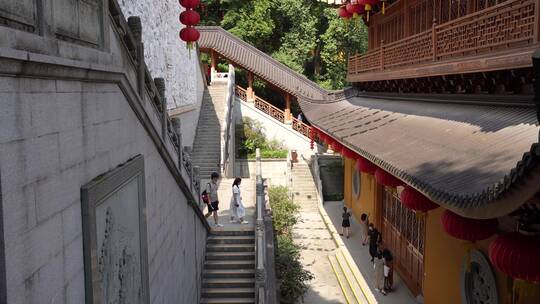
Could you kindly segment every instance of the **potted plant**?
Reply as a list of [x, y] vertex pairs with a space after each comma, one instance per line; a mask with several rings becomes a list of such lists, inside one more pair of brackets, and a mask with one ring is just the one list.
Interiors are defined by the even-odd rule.
[[298, 161], [298, 155], [296, 151], [297, 150], [292, 150], [291, 153], [291, 158], [293, 163], [299, 162]]

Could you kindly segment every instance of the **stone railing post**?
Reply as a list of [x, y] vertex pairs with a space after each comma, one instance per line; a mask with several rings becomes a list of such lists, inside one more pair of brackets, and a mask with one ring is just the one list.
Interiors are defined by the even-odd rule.
[[128, 18], [128, 25], [130, 28], [137, 43], [137, 76], [138, 92], [142, 99], [144, 93], [145, 81], [144, 46], [142, 39], [142, 25], [140, 17], [136, 16], [132, 16]]
[[193, 183], [193, 188], [196, 193], [197, 197], [198, 198], [196, 198], [199, 208], [201, 204], [200, 187], [200, 167], [198, 166], [193, 166], [193, 179], [192, 177]]
[[173, 129], [177, 136], [179, 149], [178, 150], [178, 166], [180, 170], [181, 170], [183, 159], [183, 154], [182, 137], [181, 126], [181, 122], [180, 118], [176, 117], [172, 119], [172, 123]]
[[265, 236], [264, 212], [265, 204], [265, 196], [262, 175], [261, 160], [260, 155], [260, 151], [257, 147], [256, 152], [256, 230], [255, 234], [256, 240], [256, 267], [255, 288], [257, 303], [260, 304], [264, 303], [265, 294], [266, 276], [265, 261], [266, 257]]
[[154, 78], [154, 82], [160, 98], [161, 102], [160, 107], [161, 105], [162, 118], [161, 116], [162, 124], [162, 138], [165, 139], [167, 134], [167, 122], [168, 118], [167, 109], [167, 103], [165, 93], [165, 80], [162, 78]]

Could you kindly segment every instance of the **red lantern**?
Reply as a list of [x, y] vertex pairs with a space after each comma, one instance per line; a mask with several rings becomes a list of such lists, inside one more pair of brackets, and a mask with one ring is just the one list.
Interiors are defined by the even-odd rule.
[[349, 3], [349, 4], [346, 5], [346, 11], [354, 17], [352, 18], [357, 18], [362, 8], [361, 9], [361, 5]]
[[359, 171], [370, 174], [374, 174], [377, 168], [377, 166], [368, 160], [364, 158], [359, 156], [356, 163]]
[[186, 42], [187, 44], [187, 48], [190, 49], [192, 48], [193, 42], [197, 41], [199, 39], [200, 35], [200, 34], [197, 29], [196, 29], [192, 27], [184, 27], [180, 32], [180, 39]]
[[314, 148], [314, 144], [315, 132], [316, 128], [315, 130], [312, 126], [309, 130], [310, 145], [310, 149], [313, 150]]
[[515, 279], [536, 283], [540, 283], [540, 236], [534, 236], [526, 235], [516, 232], [511, 232], [499, 236], [489, 245], [489, 256], [494, 266], [502, 272]]
[[190, 9], [181, 13], [179, 19], [181, 23], [188, 26], [192, 26], [197, 25], [200, 21], [200, 15], [195, 11]]
[[342, 18], [346, 20], [347, 20], [353, 16], [352, 14], [348, 12], [345, 6], [342, 6], [337, 9], [337, 11], [338, 15]]
[[357, 154], [353, 151], [345, 147], [344, 147], [342, 151], [342, 155], [347, 158], [351, 159], [355, 159], [357, 156]]
[[190, 9], [194, 9], [200, 4], [200, 0], [179, 0], [180, 5], [186, 8]]
[[396, 187], [402, 185], [402, 181], [398, 179], [392, 175], [380, 168], [377, 168], [374, 174], [375, 178], [378, 183], [388, 187]]
[[445, 210], [441, 218], [442, 225], [446, 233], [458, 239], [473, 242], [486, 239], [495, 234], [498, 226], [498, 222], [497, 219], [476, 219], [466, 218], [456, 214], [448, 210]]
[[401, 192], [400, 196], [400, 200], [404, 205], [413, 210], [419, 212], [426, 212], [435, 209], [439, 206], [433, 202], [428, 198], [413, 188], [409, 186], [405, 186], [405, 189]]

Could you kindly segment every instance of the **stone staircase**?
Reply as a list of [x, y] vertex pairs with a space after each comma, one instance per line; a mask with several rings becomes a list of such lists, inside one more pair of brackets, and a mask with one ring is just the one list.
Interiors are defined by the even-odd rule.
[[[351, 264], [347, 260], [341, 250], [337, 248], [324, 221], [321, 217], [318, 208], [318, 202], [316, 186], [309, 165], [300, 159], [299, 163], [295, 163], [292, 170], [292, 189], [294, 201], [301, 206], [301, 222], [294, 227], [294, 236], [295, 242], [301, 243], [302, 253], [303, 257], [308, 257], [308, 263], [312, 260], [320, 265], [327, 264], [328, 272], [326, 275], [334, 274], [343, 295], [345, 301], [350, 304], [368, 304], [359, 282], [359, 274], [355, 273]], [[322, 289], [324, 289], [324, 282], [321, 281]]]
[[255, 249], [254, 230], [223, 230], [221, 231], [213, 231], [207, 240], [206, 254], [203, 274], [201, 303], [226, 304], [234, 304], [255, 303]]
[[318, 213], [318, 204], [317, 191], [316, 187], [309, 165], [301, 159], [298, 163], [294, 163], [292, 170], [292, 186], [293, 198], [296, 203], [300, 205], [303, 211], [316, 212]]
[[204, 92], [200, 115], [191, 157], [194, 165], [200, 167], [200, 177], [207, 180], [212, 172], [220, 172], [221, 150], [221, 140], [223, 136], [227, 102], [227, 83], [217, 83], [210, 86]]

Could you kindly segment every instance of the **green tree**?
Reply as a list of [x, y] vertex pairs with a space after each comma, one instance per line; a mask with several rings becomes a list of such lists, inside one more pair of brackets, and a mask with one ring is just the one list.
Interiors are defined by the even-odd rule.
[[[203, 23], [207, 25], [220, 25], [243, 40], [252, 44], [259, 49], [298, 72], [317, 82], [322, 86], [329, 89], [341, 89], [347, 85], [345, 80], [347, 55], [365, 51], [367, 47], [367, 33], [366, 26], [359, 20], [347, 23], [337, 16], [336, 10], [323, 2], [312, 0], [260, 0], [254, 1], [232, 0], [204, 0], [202, 9]], [[271, 100], [278, 102], [265, 87], [257, 84], [263, 88], [257, 92]]]

